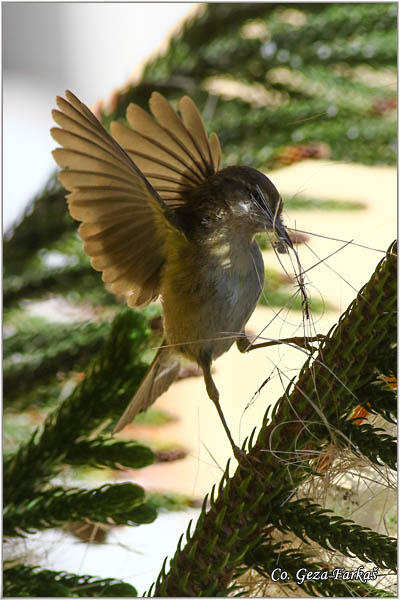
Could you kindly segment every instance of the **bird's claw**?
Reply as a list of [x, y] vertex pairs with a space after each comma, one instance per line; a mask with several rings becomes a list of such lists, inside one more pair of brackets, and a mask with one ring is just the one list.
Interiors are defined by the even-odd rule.
[[235, 445], [233, 448], [233, 450], [235, 457], [240, 465], [241, 464], [244, 462], [246, 462], [248, 463], [249, 461], [247, 453], [245, 452], [237, 446]]

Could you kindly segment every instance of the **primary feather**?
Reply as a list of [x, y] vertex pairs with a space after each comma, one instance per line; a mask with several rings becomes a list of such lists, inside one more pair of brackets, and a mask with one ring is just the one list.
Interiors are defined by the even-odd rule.
[[103, 280], [110, 284], [114, 293], [126, 293], [129, 305], [146, 304], [159, 294], [161, 271], [165, 261], [164, 250], [165, 241], [170, 229], [179, 229], [174, 221], [173, 214], [120, 145], [109, 135], [88, 108], [71, 93], [66, 91], [66, 100], [58, 97], [57, 102], [60, 110], [53, 111], [53, 118], [60, 127], [51, 129], [52, 137], [64, 147], [53, 150], [54, 159], [63, 169], [58, 177], [65, 188], [72, 192], [68, 195], [69, 210], [73, 217], [83, 222], [79, 230], [86, 252], [91, 256], [93, 268], [103, 271]]
[[[190, 196], [187, 192], [200, 185], [219, 168], [221, 153], [218, 137], [214, 133], [208, 138], [199, 112], [190, 98], [184, 96], [179, 103], [182, 119], [159, 93], [153, 93], [149, 103], [152, 116], [133, 104], [128, 107], [127, 116], [129, 127], [118, 122], [111, 123], [112, 136], [108, 134], [90, 110], [67, 90], [66, 99], [57, 98], [58, 110], [53, 111], [53, 118], [59, 127], [51, 129], [52, 137], [62, 146], [53, 151], [53, 156], [62, 170], [58, 176], [63, 186], [71, 192], [67, 198], [71, 216], [82, 222], [79, 231], [93, 267], [102, 272], [102, 277], [115, 293], [125, 293], [129, 306], [138, 306], [148, 303], [161, 292], [162, 273], [171, 236], [185, 246], [185, 234], [176, 217], [175, 209], [185, 204]], [[179, 371], [179, 358], [167, 348], [160, 348], [140, 387], [116, 426], [115, 432], [119, 431], [140, 412], [145, 410], [175, 381]]]
[[128, 127], [118, 122], [112, 123], [111, 130], [114, 137], [110, 136], [89, 109], [67, 90], [66, 99], [57, 98], [58, 110], [53, 111], [53, 118], [60, 128], [51, 128], [52, 137], [63, 147], [53, 151], [53, 156], [62, 170], [58, 177], [65, 188], [71, 192], [67, 198], [71, 215], [82, 222], [79, 231], [94, 268], [103, 272], [103, 282], [110, 284], [113, 292], [126, 294], [129, 306], [138, 306], [148, 303], [160, 294], [161, 274], [165, 261], [165, 244], [170, 231], [184, 235], [174, 216], [173, 208], [185, 203], [185, 192], [199, 185], [219, 168], [221, 152], [217, 136], [213, 133], [208, 140], [200, 114], [190, 98], [185, 97], [180, 100], [181, 119], [163, 95], [153, 93], [149, 103], [153, 117], [134, 104], [129, 105], [127, 112]]
[[214, 132], [208, 139], [200, 114], [192, 100], [186, 96], [181, 99], [179, 104], [182, 120], [167, 100], [159, 93], [153, 92], [149, 104], [153, 117], [134, 104], [130, 104], [127, 110], [128, 127], [118, 122], [111, 123], [111, 130], [113, 135], [140, 169], [163, 200], [170, 206], [177, 206], [185, 202], [185, 193], [199, 185], [218, 170], [221, 157], [221, 151], [218, 138]]

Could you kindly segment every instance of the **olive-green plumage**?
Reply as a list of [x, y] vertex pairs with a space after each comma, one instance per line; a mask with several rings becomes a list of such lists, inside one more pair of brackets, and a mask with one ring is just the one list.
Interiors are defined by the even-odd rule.
[[228, 350], [236, 340], [242, 350], [245, 326], [255, 307], [263, 287], [264, 269], [262, 256], [254, 237], [260, 231], [275, 233], [283, 250], [292, 244], [281, 222], [282, 201], [277, 190], [267, 177], [255, 169], [237, 166], [219, 170], [221, 151], [217, 135], [207, 136], [200, 114], [191, 99], [185, 96], [179, 103], [181, 118], [160, 94], [153, 93], [149, 103], [152, 116], [133, 104], [127, 110], [128, 127], [118, 122], [112, 123], [110, 136], [86, 106], [67, 90], [65, 99], [57, 98], [59, 110], [53, 111], [53, 118], [60, 127], [51, 129], [53, 137], [62, 147], [53, 152], [54, 158], [63, 169], [59, 175], [62, 184], [69, 190], [68, 203], [71, 215], [82, 222], [79, 231], [94, 268], [103, 272], [103, 279], [114, 292], [126, 294], [129, 306], [141, 306], [161, 295], [165, 339], [139, 389], [115, 428], [118, 432], [141, 411], [146, 410], [175, 380], [179, 371], [179, 357], [184, 356], [198, 363], [203, 371], [208, 394], [215, 403], [232, 445], [236, 449], [220, 408], [218, 391], [211, 376], [211, 362]]

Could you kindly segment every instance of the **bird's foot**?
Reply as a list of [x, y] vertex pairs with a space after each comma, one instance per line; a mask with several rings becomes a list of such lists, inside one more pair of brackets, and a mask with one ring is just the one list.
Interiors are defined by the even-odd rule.
[[245, 452], [240, 448], [236, 445], [233, 445], [233, 449], [234, 455], [240, 465], [246, 462], [248, 464], [250, 463], [247, 453]]
[[262, 479], [264, 476], [260, 469], [258, 468], [260, 463], [259, 459], [255, 458], [255, 456], [250, 455], [238, 447], [237, 445], [232, 446], [235, 457], [238, 462], [240, 468], [241, 468], [245, 471], [249, 471], [254, 474], [255, 473]]

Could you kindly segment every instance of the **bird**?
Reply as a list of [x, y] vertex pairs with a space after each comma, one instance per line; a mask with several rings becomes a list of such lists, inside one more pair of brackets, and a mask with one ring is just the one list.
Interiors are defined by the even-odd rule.
[[191, 98], [186, 95], [179, 100], [177, 111], [159, 92], [153, 92], [149, 101], [150, 113], [132, 102], [126, 110], [126, 122], [112, 121], [109, 134], [88, 107], [67, 89], [64, 98], [57, 96], [57, 108], [51, 112], [57, 126], [51, 129], [52, 138], [60, 145], [51, 153], [61, 169], [57, 177], [68, 192], [67, 201], [71, 216], [81, 222], [79, 233], [94, 270], [102, 271], [102, 278], [114, 293], [125, 295], [129, 307], [142, 307], [160, 297], [162, 305], [164, 338], [141, 384], [112, 433], [120, 432], [140, 412], [145, 411], [177, 379], [182, 357], [198, 364], [203, 373], [207, 394], [214, 403], [236, 458], [240, 459], [243, 453], [234, 441], [220, 405], [220, 396], [211, 372], [211, 365], [235, 343], [242, 352], [254, 347], [246, 336], [245, 326], [256, 306], [264, 286], [264, 263], [255, 235], [267, 231], [279, 252], [286, 253], [294, 247], [282, 220], [283, 201], [280, 194], [267, 175], [249, 166], [229, 166], [221, 168], [221, 147], [217, 133], [207, 134], [200, 112]]

